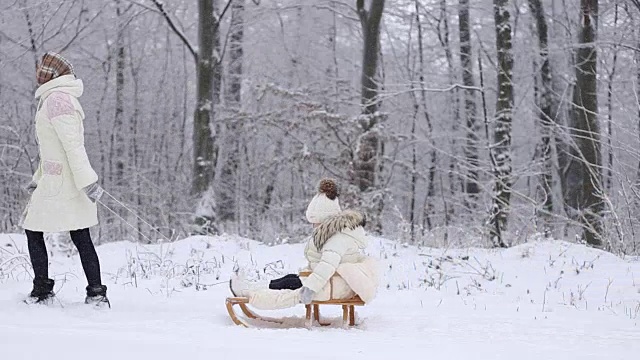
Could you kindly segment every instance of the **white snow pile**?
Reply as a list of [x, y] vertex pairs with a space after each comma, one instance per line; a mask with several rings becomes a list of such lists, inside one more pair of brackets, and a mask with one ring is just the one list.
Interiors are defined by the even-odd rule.
[[49, 306], [29, 306], [20, 302], [30, 290], [32, 274], [25, 239], [21, 234], [0, 235], [0, 359], [210, 359], [234, 359], [248, 357], [259, 359], [385, 359], [404, 357], [455, 359], [636, 359], [640, 350], [640, 258], [622, 259], [609, 253], [562, 241], [539, 241], [507, 249], [439, 249], [404, 246], [392, 241], [373, 238], [368, 252], [379, 259], [383, 277], [378, 297], [371, 303], [357, 310], [358, 326], [347, 330], [340, 328], [340, 308], [321, 309], [326, 320], [331, 320], [335, 326], [308, 330], [303, 327], [304, 307], [260, 313], [272, 317], [280, 316], [288, 319], [285, 327], [260, 322], [250, 329], [234, 326], [226, 312], [223, 300], [229, 295], [228, 279], [235, 266], [251, 269], [253, 278], [269, 279], [300, 270], [304, 265], [303, 244], [267, 246], [255, 241], [232, 236], [210, 237], [192, 237], [172, 243], [145, 245], [123, 242], [111, 243], [97, 247], [112, 309], [97, 310], [83, 304], [86, 282], [78, 256], [69, 248], [49, 243], [50, 276], [56, 280], [57, 303]]

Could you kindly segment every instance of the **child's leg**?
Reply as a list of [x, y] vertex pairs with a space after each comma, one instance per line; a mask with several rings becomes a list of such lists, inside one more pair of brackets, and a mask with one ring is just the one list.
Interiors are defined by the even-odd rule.
[[302, 283], [299, 278], [299, 276], [295, 274], [290, 274], [278, 279], [272, 280], [269, 285], [269, 289], [274, 290], [295, 290], [302, 287]]
[[249, 296], [249, 304], [258, 309], [269, 310], [281, 309], [293, 307], [300, 303], [300, 291], [296, 290], [279, 290], [261, 289], [263, 290], [252, 291]]

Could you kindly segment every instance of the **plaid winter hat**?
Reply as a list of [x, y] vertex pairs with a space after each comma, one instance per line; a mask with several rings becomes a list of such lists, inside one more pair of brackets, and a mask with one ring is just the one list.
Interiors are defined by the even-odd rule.
[[38, 85], [41, 85], [60, 76], [74, 74], [73, 68], [70, 62], [68, 62], [65, 58], [58, 54], [53, 52], [48, 52], [43, 55], [42, 59], [37, 69], [37, 79]]

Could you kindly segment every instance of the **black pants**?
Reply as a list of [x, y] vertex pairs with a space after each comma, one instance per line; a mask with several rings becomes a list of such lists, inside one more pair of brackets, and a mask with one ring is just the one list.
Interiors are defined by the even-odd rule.
[[295, 290], [303, 286], [301, 281], [298, 275], [294, 274], [289, 274], [281, 278], [272, 280], [269, 285], [269, 289], [278, 290], [282, 290], [286, 289], [291, 290]]
[[[70, 231], [71, 239], [78, 250], [81, 261], [89, 286], [97, 286], [102, 285], [101, 281], [100, 266], [99, 260], [91, 239], [89, 228], [85, 229]], [[35, 278], [48, 279], [48, 255], [44, 239], [43, 232], [37, 232], [25, 230], [27, 237], [29, 254], [34, 272]]]

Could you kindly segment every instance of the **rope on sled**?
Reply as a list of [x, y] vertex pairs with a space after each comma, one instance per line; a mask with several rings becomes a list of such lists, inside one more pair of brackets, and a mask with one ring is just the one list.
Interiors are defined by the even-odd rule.
[[[131, 209], [117, 199], [112, 195], [105, 190], [104, 189], [104, 194], [108, 195], [111, 199], [130, 213], [145, 224], [162, 236], [166, 240], [171, 243], [171, 239], [166, 236], [152, 225], [138, 215]], [[139, 232], [138, 227], [131, 224], [125, 219], [107, 205], [98, 199], [97, 202], [99, 203], [127, 225], [134, 229], [137, 233], [143, 237], [151, 243], [153, 243], [152, 239], [151, 239], [140, 231]]]
[[[147, 221], [143, 219], [138, 215], [131, 209], [117, 199], [112, 195], [103, 189], [103, 194], [107, 194], [111, 199], [126, 210], [155, 231], [163, 237], [166, 241], [171, 242], [172, 240], [163, 234]], [[153, 244], [153, 240], [139, 230], [137, 226], [131, 224], [110, 207], [103, 202], [98, 198], [97, 202], [127, 225], [133, 229], [146, 240]], [[236, 267], [238, 267], [238, 262], [235, 257], [222, 254], [224, 256], [234, 261], [234, 272]], [[227, 281], [210, 284], [208, 286], [216, 285], [227, 284]], [[266, 271], [266, 268], [262, 271]]]

